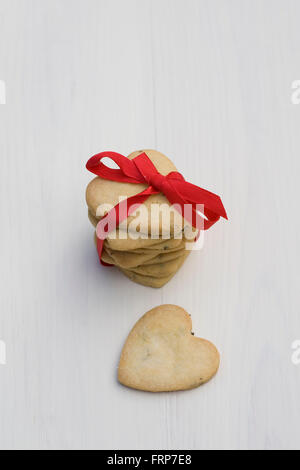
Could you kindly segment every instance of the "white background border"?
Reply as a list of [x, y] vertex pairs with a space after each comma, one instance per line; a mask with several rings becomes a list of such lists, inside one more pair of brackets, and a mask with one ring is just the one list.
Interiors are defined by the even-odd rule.
[[[292, 83], [300, 78], [300, 3], [296, 0], [112, 0], [0, 0], [0, 78], [6, 80], [7, 104], [0, 107], [0, 208], [1, 212], [0, 277], [0, 337], [7, 345], [7, 366], [0, 366], [0, 448], [197, 448], [299, 448], [300, 366], [293, 365], [291, 343], [300, 337], [299, 302], [299, 203], [300, 105], [291, 104]], [[156, 291], [132, 283], [115, 270], [99, 267], [83, 195], [90, 176], [84, 169], [85, 161], [97, 151], [114, 150], [126, 154], [141, 148], [156, 148], [169, 156], [187, 179], [221, 195], [231, 221], [220, 221], [206, 236], [204, 251], [193, 253], [178, 275], [164, 288]], [[115, 380], [120, 349], [132, 325], [147, 309], [162, 303], [178, 303], [192, 314], [195, 333], [214, 341], [223, 356], [218, 376], [202, 388], [183, 393], [150, 395], [123, 388]]]

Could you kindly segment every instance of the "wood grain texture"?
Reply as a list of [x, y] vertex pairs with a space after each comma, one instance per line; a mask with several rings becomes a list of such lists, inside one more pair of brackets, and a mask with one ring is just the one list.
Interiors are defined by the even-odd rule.
[[[6, 81], [6, 105], [0, 105], [0, 212], [1, 216], [0, 275], [0, 337], [7, 345], [7, 366], [0, 366], [0, 447], [4, 449], [131, 449], [299, 449], [300, 368], [291, 363], [291, 343], [300, 337], [299, 244], [300, 226], [298, 214], [299, 195], [300, 105], [291, 105], [291, 83], [300, 78], [300, 2], [291, 0], [0, 0], [0, 79]], [[221, 222], [206, 234], [204, 250], [191, 256], [177, 276], [161, 290], [153, 290], [134, 284], [113, 269], [99, 268], [83, 195], [90, 176], [83, 168], [87, 158], [98, 151], [111, 149], [126, 154], [140, 148], [156, 148], [170, 156], [188, 180], [221, 194], [231, 222]], [[213, 341], [222, 353], [221, 369], [215, 379], [204, 387], [183, 393], [153, 395], [126, 389], [116, 382], [116, 369], [122, 345], [133, 324], [144, 312], [161, 303], [177, 303], [192, 314], [195, 333]]]

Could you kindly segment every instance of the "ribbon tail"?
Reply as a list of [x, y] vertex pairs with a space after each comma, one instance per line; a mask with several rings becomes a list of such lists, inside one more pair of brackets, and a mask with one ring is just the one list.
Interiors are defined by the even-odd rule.
[[107, 263], [102, 260], [102, 254], [103, 250], [104, 240], [100, 239], [97, 236], [97, 250], [99, 258], [100, 263], [104, 266], [108, 267], [112, 267], [115, 265]]
[[[221, 217], [228, 219], [226, 212], [220, 197], [210, 192], [186, 182], [184, 186], [182, 186], [181, 181], [176, 181], [172, 186], [173, 191], [176, 193], [176, 200], [184, 201], [186, 205], [192, 204], [192, 218], [189, 216], [185, 217], [192, 225], [195, 228], [206, 230], [216, 223]], [[203, 209], [198, 211], [202, 214], [201, 218], [197, 210], [197, 206], [203, 206]]]
[[209, 209], [209, 211], [213, 212], [224, 219], [228, 220], [227, 214], [221, 199], [218, 195], [199, 187], [187, 182], [177, 181], [173, 184], [184, 199], [185, 198], [189, 202], [197, 204], [202, 204]]

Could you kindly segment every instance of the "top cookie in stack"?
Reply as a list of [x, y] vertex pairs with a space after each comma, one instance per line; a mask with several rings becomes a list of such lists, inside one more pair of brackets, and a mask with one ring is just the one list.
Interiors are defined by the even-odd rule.
[[[173, 208], [168, 200], [162, 193], [151, 195], [143, 204], [143, 209], [139, 209], [128, 217], [125, 224], [123, 223], [106, 238], [102, 255], [102, 260], [107, 263], [115, 265], [128, 277], [135, 282], [152, 287], [161, 287], [172, 278], [184, 262], [190, 251], [186, 249], [186, 242], [191, 243], [196, 234], [188, 222]], [[120, 202], [120, 198], [126, 199], [143, 191], [147, 186], [141, 184], [121, 183], [96, 177], [87, 187], [86, 196], [89, 218], [94, 228], [111, 207], [116, 205]], [[162, 176], [177, 170], [171, 161], [163, 154], [154, 150], [143, 150], [134, 152], [127, 157], [132, 159], [145, 152]], [[188, 241], [183, 237], [188, 235]]]

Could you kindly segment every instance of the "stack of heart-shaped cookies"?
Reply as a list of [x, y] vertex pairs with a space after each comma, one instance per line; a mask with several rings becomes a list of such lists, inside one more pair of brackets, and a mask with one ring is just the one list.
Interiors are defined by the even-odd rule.
[[[170, 203], [163, 194], [159, 193], [150, 196], [143, 204], [143, 211], [138, 210], [127, 218], [125, 228], [123, 224], [108, 234], [105, 240], [102, 255], [102, 261], [116, 266], [130, 279], [142, 285], [153, 287], [160, 287], [167, 283], [181, 267], [191, 250], [191, 244], [195, 237], [196, 233], [182, 215], [171, 207]], [[116, 206], [121, 200], [136, 195], [148, 187], [142, 184], [121, 183], [97, 177], [90, 182], [87, 188], [86, 197], [89, 219], [95, 228], [110, 208]], [[145, 152], [161, 175], [165, 175], [177, 170], [171, 161], [164, 155], [157, 151], [151, 150], [142, 150], [133, 153], [128, 156], [130, 160]]]

